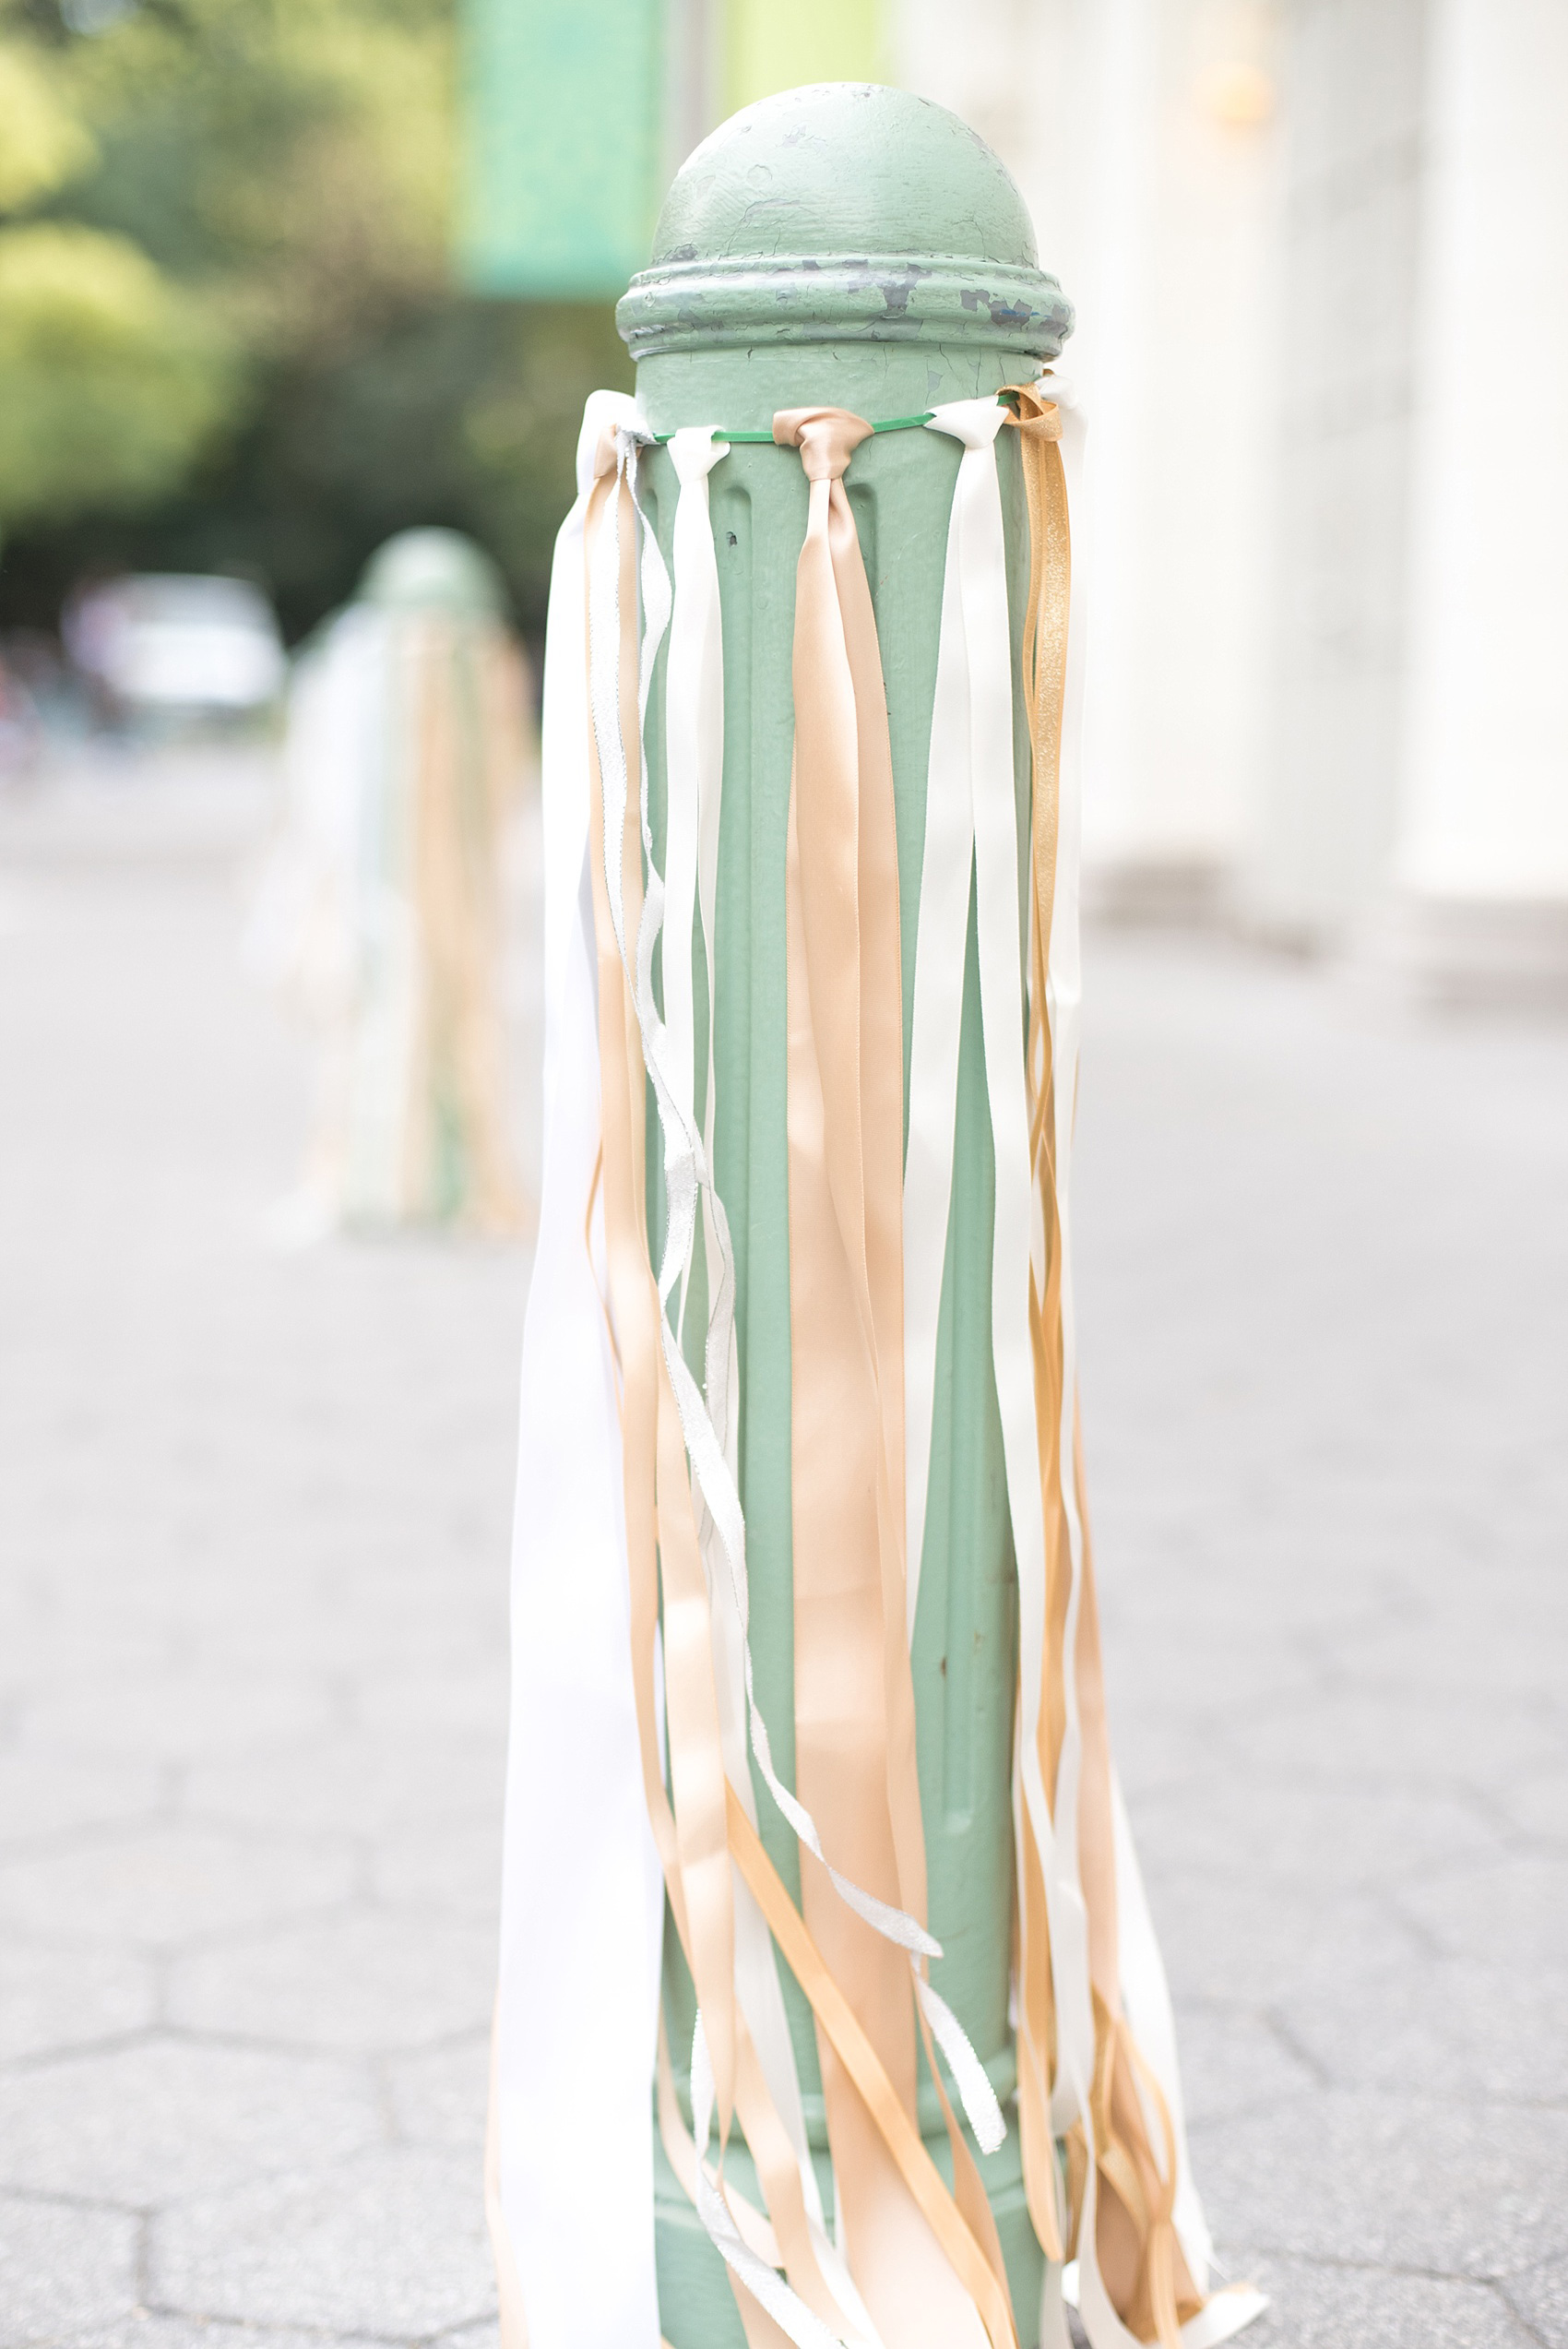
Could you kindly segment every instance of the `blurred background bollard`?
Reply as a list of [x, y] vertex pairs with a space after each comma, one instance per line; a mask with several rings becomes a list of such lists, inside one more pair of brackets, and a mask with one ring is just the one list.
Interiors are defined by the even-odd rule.
[[504, 838], [524, 776], [525, 702], [523, 661], [505, 620], [502, 581], [489, 558], [457, 532], [431, 529], [398, 534], [372, 559], [353, 603], [327, 623], [297, 660], [289, 705], [282, 830], [263, 881], [252, 927], [253, 959], [320, 1031], [317, 1122], [304, 1185], [278, 1212], [279, 1237], [303, 1240], [339, 1224], [460, 1223], [494, 1232], [517, 1228], [525, 1218], [509, 1127], [502, 926]]
[[[827, 402], [884, 421], [1033, 376], [1059, 351], [1072, 316], [1056, 281], [1038, 269], [1032, 229], [1018, 192], [992, 151], [953, 115], [893, 89], [840, 83], [789, 92], [743, 112], [707, 141], [676, 179], [659, 223], [653, 266], [636, 279], [617, 315], [637, 365], [639, 405], [656, 435], [690, 423], [766, 433], [777, 409]], [[789, 1270], [786, 1250], [760, 1241], [786, 1228], [785, 839], [794, 726], [790, 675], [795, 569], [807, 518], [806, 477], [776, 448], [736, 444], [711, 483], [725, 648], [725, 791], [717, 919], [716, 1172], [735, 1244], [744, 1406], [741, 1440], [757, 1691], [785, 1779], [793, 1777]], [[1008, 2004], [1012, 1933], [1012, 1726], [1016, 1663], [1016, 1606], [989, 1322], [992, 1171], [971, 938], [958, 1096], [958, 1133], [928, 1508], [913, 1660], [932, 1930], [947, 1955], [932, 1972], [1005, 2103], [1016, 2080]], [[847, 481], [875, 607], [888, 704], [897, 817], [907, 1053], [929, 744], [949, 509], [961, 451], [950, 437], [904, 430], [857, 447]], [[742, 2349], [740, 2321], [720, 2259], [659, 2151], [657, 2219], [660, 2311], [673, 2349]], [[1016, 2128], [984, 2172], [1020, 2313], [1040, 2307], [1041, 2258], [1026, 2211]], [[811, 2009], [789, 1980], [784, 1984], [811, 2140], [831, 2208], [824, 2104]], [[1018, 451], [1008, 435], [999, 444], [1018, 628], [1028, 559]], [[673, 1935], [668, 1937], [664, 1995], [671, 2050], [692, 2045], [692, 1988]], [[650, 519], [669, 557], [677, 488], [671, 459], [656, 449], [643, 471]], [[764, 1840], [796, 1899], [801, 1879], [795, 1839], [770, 1801], [758, 1797]], [[937, 2097], [922, 2065], [919, 2118], [935, 2161], [951, 2163]], [[647, 730], [655, 805], [662, 795], [658, 706]], [[1018, 711], [1020, 817], [1028, 807], [1027, 730]], [[745, 2191], [744, 2151], [731, 2157]]]

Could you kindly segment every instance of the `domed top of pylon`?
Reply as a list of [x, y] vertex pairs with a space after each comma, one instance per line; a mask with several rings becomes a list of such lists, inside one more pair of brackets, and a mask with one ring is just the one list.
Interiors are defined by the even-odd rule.
[[488, 554], [462, 534], [447, 529], [431, 527], [402, 531], [386, 542], [369, 561], [355, 599], [386, 609], [446, 612], [460, 614], [494, 616], [505, 612], [506, 594], [500, 572]]
[[903, 90], [873, 84], [826, 83], [790, 89], [743, 108], [715, 130], [691, 155], [670, 187], [655, 233], [653, 266], [705, 256], [921, 253], [968, 257], [1028, 268], [1038, 264], [1034, 231], [1023, 198], [1003, 162], [986, 142], [953, 112]]
[[1071, 326], [1072, 311], [1054, 278], [1039, 270], [1030, 217], [1016, 184], [991, 148], [954, 113], [907, 92], [870, 83], [828, 83], [787, 90], [740, 111], [704, 140], [676, 175], [658, 221], [651, 268], [636, 276], [617, 316], [634, 354], [781, 341], [922, 340], [1001, 343], [1022, 355], [1054, 357]]

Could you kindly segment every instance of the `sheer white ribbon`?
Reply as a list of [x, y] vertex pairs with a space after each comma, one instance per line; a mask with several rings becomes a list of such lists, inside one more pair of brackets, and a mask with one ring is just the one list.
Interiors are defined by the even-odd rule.
[[496, 2057], [500, 2222], [521, 2284], [529, 2349], [659, 2349], [649, 2088], [656, 2053], [663, 1886], [644, 1796], [632, 1673], [620, 1424], [600, 1294], [584, 1234], [600, 1139], [595, 962], [588, 895], [588, 771], [583, 626], [583, 517], [600, 434], [630, 415], [630, 401], [603, 392], [589, 400], [578, 452], [578, 499], [557, 538], [545, 665], [542, 757], [545, 992], [544, 1148], [539, 1235], [524, 1332], [517, 1496], [512, 1584], [512, 1684]]

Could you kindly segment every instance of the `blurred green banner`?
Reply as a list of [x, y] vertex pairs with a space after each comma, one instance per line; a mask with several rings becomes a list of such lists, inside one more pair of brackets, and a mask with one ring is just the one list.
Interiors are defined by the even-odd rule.
[[869, 81], [885, 78], [885, 63], [882, 52], [882, 0], [790, 0], [787, 6], [776, 0], [729, 0], [721, 9], [722, 89], [726, 113], [778, 90], [802, 84], [835, 80]]
[[583, 300], [617, 297], [647, 258], [663, 187], [685, 152], [721, 116], [756, 99], [803, 82], [882, 78], [882, 0], [463, 0], [463, 143], [458, 271], [470, 290], [501, 295]]
[[663, 15], [659, 0], [465, 0], [463, 52], [464, 142], [458, 267], [466, 284], [480, 292], [563, 299], [614, 298], [647, 260], [663, 181]]

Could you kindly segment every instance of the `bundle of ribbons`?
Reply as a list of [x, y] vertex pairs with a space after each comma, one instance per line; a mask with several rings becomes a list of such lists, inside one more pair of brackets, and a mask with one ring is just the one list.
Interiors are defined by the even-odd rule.
[[[897, 2349], [1063, 2349], [1064, 2274], [1093, 2349], [1220, 2343], [1263, 2305], [1250, 2290], [1210, 2290], [1211, 2247], [1187, 2164], [1169, 1999], [1109, 1749], [1077, 1426], [1068, 1177], [1078, 1048], [1076, 742], [1081, 665], [1067, 522], [1081, 436], [1063, 389], [1051, 379], [897, 422], [962, 444], [946, 548], [918, 918], [907, 1103], [893, 769], [876, 621], [844, 477], [874, 424], [833, 408], [780, 412], [771, 438], [810, 483], [795, 588], [793, 758], [785, 866], [795, 1768], [784, 1783], [754, 1689], [738, 1429], [735, 1258], [714, 1163], [716, 1012], [726, 972], [716, 921], [724, 793], [722, 617], [707, 492], [730, 444], [708, 426], [667, 436], [680, 489], [668, 564], [638, 492], [650, 436], [630, 400], [595, 394], [579, 444], [579, 496], [557, 543], [544, 682], [546, 1128], [539, 1248], [525, 1338], [513, 1631], [514, 1698], [488, 2186], [506, 2349], [658, 2349], [651, 2082], [665, 2152], [729, 2271], [747, 2343]], [[911, 1667], [954, 1163], [961, 1001], [972, 900], [995, 1182], [990, 1319], [1019, 1604], [1013, 1775], [1016, 2110], [1005, 2116], [961, 2025], [932, 1985]], [[1031, 553], [1022, 661], [1032, 750], [1027, 852], [1021, 870], [1014, 670], [997, 436], [1020, 433]], [[1042, 2306], [1016, 2309], [978, 2160], [1017, 2128], [1028, 2214], [1048, 2263]], [[832, 2171], [832, 2223], [809, 2148], [779, 1962], [814, 2016]], [[665, 1907], [696, 1991], [687, 2128], [659, 2009]], [[757, 1803], [777, 1806], [802, 1852], [799, 1907], [763, 1846]], [[659, 854], [649, 798], [648, 698], [661, 659], [666, 793]], [[949, 2186], [917, 2125], [921, 2048], [947, 2120]], [[742, 2196], [724, 2173], [731, 2132], [742, 2136], [759, 2192]]]

